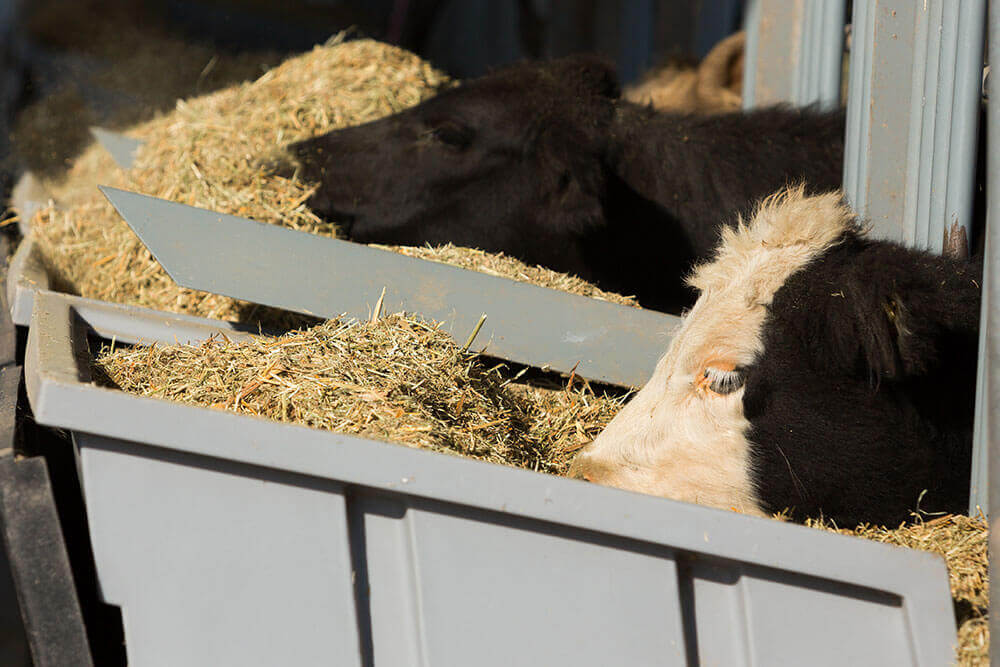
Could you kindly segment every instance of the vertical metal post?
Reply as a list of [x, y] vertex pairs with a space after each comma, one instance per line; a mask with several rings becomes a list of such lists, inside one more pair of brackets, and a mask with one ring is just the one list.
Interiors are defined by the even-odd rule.
[[839, 105], [844, 35], [845, 0], [749, 0], [745, 23], [747, 35], [742, 106], [749, 108], [785, 102], [801, 106], [817, 103], [830, 109]]
[[[987, 156], [987, 241], [984, 269], [983, 315], [981, 319], [980, 378], [977, 406], [976, 433], [974, 440], [974, 468], [973, 483], [978, 492], [970, 501], [981, 504], [984, 499], [988, 499], [990, 521], [989, 546], [990, 578], [995, 582], [997, 574], [995, 566], [1000, 549], [1000, 484], [987, 482], [1000, 478], [1000, 433], [995, 415], [1000, 408], [1000, 292], [996, 289], [1000, 284], [1000, 101], [994, 93], [988, 103], [987, 116], [988, 151]], [[989, 63], [1000, 63], [1000, 2], [990, 2], [989, 15]], [[993, 637], [1000, 637], [1000, 618], [997, 613], [1000, 591], [993, 585], [990, 594], [990, 632]]]
[[844, 177], [844, 188], [855, 209], [873, 222], [873, 235], [960, 257], [968, 255], [975, 172], [986, 0], [858, 0], [854, 4]]
[[[983, 259], [983, 303], [979, 320], [979, 367], [976, 377], [976, 407], [975, 428], [972, 438], [972, 473], [969, 486], [969, 514], [974, 517], [979, 514], [997, 516], [1000, 511], [1000, 487], [991, 491], [989, 480], [1000, 473], [1000, 444], [994, 442], [993, 413], [1000, 408], [1000, 393], [997, 389], [997, 373], [1000, 369], [994, 359], [1000, 352], [1000, 340], [997, 336], [997, 319], [1000, 309], [1000, 295], [996, 290], [997, 271], [1000, 266], [1000, 224], [997, 217], [996, 201], [1000, 180], [992, 176], [993, 170], [1000, 169], [996, 159], [986, 156], [991, 163], [989, 168], [991, 175], [986, 193], [989, 211], [987, 215], [986, 248]], [[992, 141], [991, 154], [1000, 149], [1000, 142]], [[992, 133], [995, 121], [989, 121]]]

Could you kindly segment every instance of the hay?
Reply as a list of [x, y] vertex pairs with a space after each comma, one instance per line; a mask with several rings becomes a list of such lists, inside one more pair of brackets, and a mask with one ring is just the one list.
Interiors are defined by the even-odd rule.
[[448, 334], [416, 318], [394, 315], [363, 323], [335, 320], [278, 337], [260, 336], [238, 344], [214, 337], [199, 345], [176, 345], [112, 350], [105, 347], [95, 360], [95, 373], [106, 382], [125, 391], [352, 434], [555, 474], [564, 472], [574, 452], [603, 429], [620, 407], [621, 398], [596, 395], [585, 383], [578, 389], [549, 389], [510, 385], [502, 365], [488, 365], [475, 354], [463, 353]]
[[[305, 204], [314, 186], [261, 167], [281, 154], [284, 145], [337, 128], [380, 118], [424, 100], [449, 81], [412, 53], [367, 39], [324, 46], [289, 60], [255, 81], [177, 104], [173, 112], [138, 126], [128, 133], [145, 141], [131, 170], [118, 170], [101, 148], [93, 146], [80, 157], [64, 180], [46, 184], [63, 208], [41, 210], [33, 221], [41, 249], [62, 289], [89, 297], [221, 319], [245, 321], [262, 313], [242, 302], [177, 287], [93, 186], [102, 183], [192, 205], [322, 235], [336, 236], [336, 226], [317, 217]], [[629, 300], [603, 293], [585, 282], [506, 258], [496, 258], [479, 251], [451, 247], [443, 250], [399, 249], [407, 254], [421, 255], [551, 287], [622, 302]]]
[[957, 664], [965, 667], [989, 665], [989, 642], [988, 619], [989, 591], [987, 542], [988, 538], [988, 525], [983, 519], [959, 515], [947, 515], [925, 521], [918, 517], [916, 522], [893, 529], [876, 526], [862, 525], [852, 530], [840, 529], [825, 520], [809, 520], [806, 524], [816, 528], [899, 546], [928, 551], [944, 556], [948, 569], [952, 596], [959, 625], [957, 648]]
[[634, 297], [605, 291], [590, 283], [575, 276], [558, 272], [539, 266], [531, 266], [502, 253], [490, 253], [475, 249], [459, 247], [449, 244], [433, 247], [377, 246], [410, 256], [453, 265], [499, 277], [503, 277], [623, 305], [638, 307], [638, 303]]

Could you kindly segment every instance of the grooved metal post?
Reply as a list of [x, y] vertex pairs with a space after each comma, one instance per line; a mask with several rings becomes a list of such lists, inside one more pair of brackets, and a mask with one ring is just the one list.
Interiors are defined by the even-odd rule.
[[973, 200], [986, 0], [868, 0], [854, 2], [844, 177], [844, 189], [856, 210], [873, 221], [873, 235], [960, 257], [968, 255]]
[[831, 109], [839, 104], [844, 34], [845, 0], [752, 0], [748, 3], [745, 24], [747, 35], [743, 92], [743, 108], [787, 102], [800, 106], [816, 103]]
[[[981, 320], [980, 375], [973, 463], [973, 485], [976, 492], [969, 504], [981, 503], [988, 499], [990, 514], [989, 549], [990, 579], [996, 581], [995, 563], [1000, 547], [1000, 484], [988, 484], [988, 480], [996, 480], [1000, 474], [1000, 436], [994, 416], [1000, 408], [1000, 295], [996, 288], [1000, 285], [1000, 184], [1000, 101], [993, 95], [987, 110], [988, 139], [987, 170], [987, 243], [984, 272], [983, 314]], [[1000, 3], [992, 1], [989, 11], [989, 62], [1000, 62]], [[1000, 637], [1000, 620], [996, 612], [1000, 593], [993, 587], [990, 593], [990, 631], [993, 637]]]

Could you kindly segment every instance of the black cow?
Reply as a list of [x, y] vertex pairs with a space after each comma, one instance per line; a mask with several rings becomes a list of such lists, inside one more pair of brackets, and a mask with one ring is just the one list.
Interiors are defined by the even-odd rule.
[[333, 132], [291, 146], [305, 178], [321, 183], [309, 204], [319, 214], [341, 222], [353, 241], [411, 245], [451, 243], [507, 253], [524, 261], [579, 275], [608, 289], [637, 296], [646, 307], [674, 310], [694, 300], [680, 278], [696, 261], [705, 258], [717, 240], [719, 225], [747, 212], [754, 201], [790, 183], [803, 181], [818, 192], [838, 187], [842, 176], [844, 113], [778, 108], [714, 116], [667, 114], [620, 100], [619, 84], [610, 66], [597, 58], [580, 56], [539, 64], [516, 65], [443, 92], [416, 107], [378, 121]]
[[964, 512], [968, 501], [975, 391], [981, 269], [976, 265], [866, 238], [837, 194], [807, 197], [797, 190], [766, 201], [749, 226], [725, 231], [714, 260], [697, 267], [690, 281], [701, 293], [649, 382], [573, 463], [570, 475], [595, 482], [758, 515], [789, 509], [796, 518], [825, 515], [846, 527], [865, 521], [895, 526], [914, 510]]

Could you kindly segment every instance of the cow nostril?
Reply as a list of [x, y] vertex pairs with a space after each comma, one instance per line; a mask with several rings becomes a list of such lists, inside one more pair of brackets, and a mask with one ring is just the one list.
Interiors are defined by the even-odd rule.
[[579, 475], [578, 479], [579, 478], [585, 481], [593, 483], [593, 481], [594, 481], [589, 473], [582, 473], [584, 474]]

